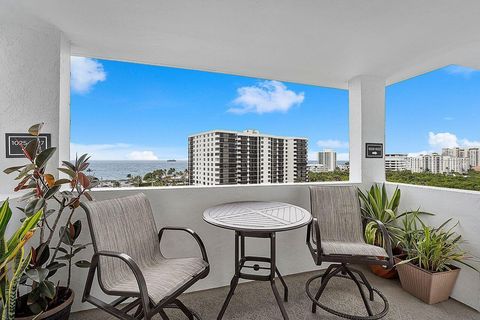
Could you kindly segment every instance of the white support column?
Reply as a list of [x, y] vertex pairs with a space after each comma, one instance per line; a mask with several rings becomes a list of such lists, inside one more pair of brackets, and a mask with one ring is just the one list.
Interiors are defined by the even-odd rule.
[[367, 75], [362, 75], [349, 80], [349, 113], [350, 135], [350, 180], [356, 182], [368, 183], [385, 181], [385, 163], [384, 158], [366, 158], [366, 143], [378, 143], [385, 144], [385, 80], [381, 78]]
[[51, 134], [52, 145], [59, 148], [52, 161], [51, 167], [47, 168], [50, 173], [57, 174], [56, 168], [59, 161], [69, 157], [69, 136], [70, 124], [69, 107], [70, 45], [58, 29], [42, 22], [20, 17], [0, 21], [0, 167], [0, 198], [4, 197], [12, 194], [15, 183], [13, 175], [7, 175], [2, 172], [4, 168], [25, 163], [25, 159], [13, 158], [6, 158], [5, 133], [26, 133], [30, 125], [41, 122], [45, 122], [43, 132]]

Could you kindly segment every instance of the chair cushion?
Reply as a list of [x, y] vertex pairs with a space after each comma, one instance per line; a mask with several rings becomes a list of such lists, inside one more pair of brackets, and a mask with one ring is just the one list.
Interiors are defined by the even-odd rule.
[[[156, 303], [160, 302], [164, 298], [170, 295], [201, 272], [207, 267], [207, 263], [200, 258], [174, 258], [170, 259], [161, 259], [156, 264], [142, 268], [142, 272], [146, 281], [147, 289], [150, 298]], [[106, 289], [110, 291], [120, 291], [132, 293], [138, 293], [139, 291], [136, 279], [132, 273], [120, 283], [120, 281]]]
[[388, 257], [388, 255], [384, 248], [364, 243], [354, 242], [328, 241], [323, 241], [322, 239], [321, 246], [324, 255], [344, 255], [359, 256]]

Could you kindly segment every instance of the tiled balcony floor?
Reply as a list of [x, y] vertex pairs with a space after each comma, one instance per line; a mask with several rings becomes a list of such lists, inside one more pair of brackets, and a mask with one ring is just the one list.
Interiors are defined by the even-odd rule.
[[[390, 311], [384, 319], [399, 320], [449, 320], [453, 319], [472, 320], [480, 320], [480, 313], [452, 299], [436, 305], [427, 305], [402, 290], [398, 281], [381, 279], [366, 271], [364, 272], [374, 286], [382, 291], [389, 301], [390, 305]], [[238, 286], [223, 319], [228, 320], [239, 320], [282, 319], [281, 315], [268, 282], [248, 282]], [[320, 320], [341, 319], [320, 309], [314, 315], [310, 311], [310, 303], [304, 291], [305, 281], [315, 273], [305, 273], [285, 277], [290, 292], [289, 301], [285, 305], [291, 320]], [[324, 304], [336, 307], [342, 311], [364, 315], [364, 308], [354, 283], [348, 280], [340, 279], [333, 279], [321, 299]], [[229, 288], [225, 287], [182, 295], [181, 299], [186, 305], [196, 311], [205, 320], [215, 320]], [[107, 314], [97, 310], [91, 310], [73, 314], [70, 319], [79, 320], [113, 319]], [[178, 310], [166, 310], [171, 320], [186, 319]], [[277, 285], [282, 296], [281, 284], [277, 280]], [[373, 302], [372, 307], [381, 307]], [[156, 319], [161, 319], [157, 315]]]

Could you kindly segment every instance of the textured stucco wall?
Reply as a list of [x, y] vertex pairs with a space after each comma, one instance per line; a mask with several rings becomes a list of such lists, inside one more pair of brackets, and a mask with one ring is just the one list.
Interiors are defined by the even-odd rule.
[[[453, 218], [453, 223], [458, 222], [456, 231], [460, 233], [465, 241], [462, 246], [479, 262], [480, 256], [480, 192], [471, 191], [400, 184], [388, 183], [388, 188], [391, 193], [398, 184], [402, 193], [401, 200], [401, 209], [406, 210], [414, 210], [419, 208], [424, 211], [431, 212], [435, 216], [425, 216], [421, 219], [434, 226], [439, 226], [448, 219]], [[462, 269], [453, 292], [452, 297], [480, 311], [480, 273], [476, 271], [460, 265]], [[480, 264], [474, 261], [469, 262], [480, 269]]]
[[[52, 146], [59, 146], [60, 111], [60, 93], [63, 89], [62, 100], [62, 108], [69, 107], [69, 91], [68, 82], [61, 87], [61, 80], [69, 79], [69, 43], [58, 30], [52, 27], [36, 23], [32, 25], [3, 21], [0, 25], [0, 169], [25, 163], [23, 159], [6, 159], [5, 154], [5, 132], [20, 133], [25, 132], [31, 124], [45, 122], [44, 133], [52, 133]], [[7, 176], [0, 172], [0, 195], [9, 195], [15, 183], [12, 176]], [[62, 115], [63, 131], [69, 131], [69, 113]], [[49, 169], [54, 172], [59, 159], [57, 153], [52, 160], [53, 166]], [[63, 155], [70, 150], [60, 151]], [[63, 143], [63, 150], [69, 143]], [[60, 58], [63, 51], [62, 64]]]

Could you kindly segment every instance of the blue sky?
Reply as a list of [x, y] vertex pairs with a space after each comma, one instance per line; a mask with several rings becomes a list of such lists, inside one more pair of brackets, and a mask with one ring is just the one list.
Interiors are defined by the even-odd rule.
[[[192, 134], [213, 129], [241, 130], [256, 129], [268, 134], [305, 137], [309, 139], [310, 158], [314, 159], [314, 152], [327, 148], [335, 148], [339, 154], [339, 159], [346, 160], [348, 156], [348, 91], [342, 90], [214, 73], [76, 57], [72, 57], [71, 135], [72, 153], [92, 153], [93, 159], [106, 160], [122, 160], [185, 159], [187, 155], [187, 137]], [[474, 112], [480, 97], [480, 76], [471, 69], [452, 66], [387, 87], [387, 152], [418, 152], [435, 150], [446, 144], [467, 145], [480, 140], [478, 125], [480, 119], [478, 112]]]

